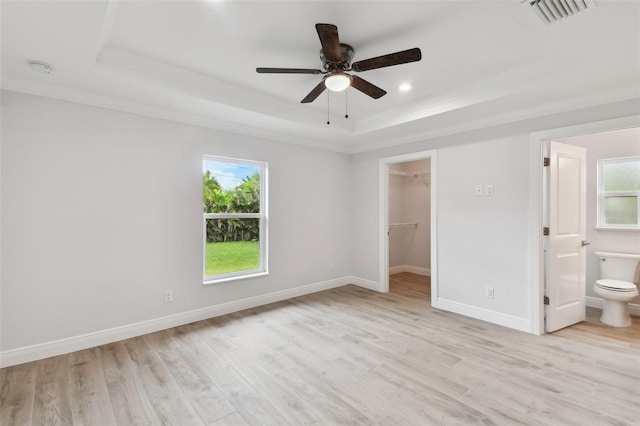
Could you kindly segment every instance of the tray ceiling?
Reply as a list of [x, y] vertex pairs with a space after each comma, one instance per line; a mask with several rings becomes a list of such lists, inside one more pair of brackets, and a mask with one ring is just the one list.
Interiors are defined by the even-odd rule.
[[[480, 127], [536, 114], [634, 98], [640, 96], [640, 9], [638, 1], [600, 1], [594, 9], [547, 26], [521, 1], [421, 1], [417, 2], [307, 1], [219, 1], [2, 1], [2, 87], [252, 135], [347, 152], [356, 152], [405, 142], [475, 126]], [[299, 102], [322, 78], [317, 75], [257, 75], [255, 67], [320, 68], [319, 41], [314, 26], [318, 22], [337, 24], [341, 41], [355, 47], [355, 61], [414, 47], [422, 49], [422, 61], [357, 74], [389, 92], [376, 101], [353, 89], [327, 96], [327, 90], [312, 105]], [[45, 61], [55, 67], [52, 74], [35, 73], [27, 63], [33, 60]], [[412, 91], [399, 91], [401, 83], [411, 83]], [[343, 118], [348, 104], [349, 119]], [[327, 125], [328, 108], [331, 125]]]

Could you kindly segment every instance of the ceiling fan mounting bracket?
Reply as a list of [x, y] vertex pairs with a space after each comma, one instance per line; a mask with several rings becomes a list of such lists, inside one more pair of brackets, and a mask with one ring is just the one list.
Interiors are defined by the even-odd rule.
[[336, 63], [330, 61], [326, 59], [323, 49], [320, 50], [320, 59], [323, 64], [325, 71], [348, 70], [354, 55], [354, 51], [353, 47], [348, 44], [340, 43], [340, 47], [341, 51], [342, 61]]

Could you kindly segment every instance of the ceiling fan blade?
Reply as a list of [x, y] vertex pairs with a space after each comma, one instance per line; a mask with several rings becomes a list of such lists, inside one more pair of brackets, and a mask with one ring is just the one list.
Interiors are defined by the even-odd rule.
[[325, 58], [330, 62], [342, 62], [342, 57], [341, 48], [338, 33], [336, 25], [319, 23], [315, 26], [321, 43]]
[[297, 74], [322, 74], [323, 71], [316, 69], [311, 69], [289, 68], [268, 68], [260, 67], [255, 69], [257, 73], [274, 73]]
[[352, 78], [351, 86], [356, 89], [369, 96], [375, 99], [377, 99], [383, 96], [388, 92], [380, 88], [357, 76], [351, 76]]
[[314, 101], [326, 88], [324, 81], [323, 79], [301, 102], [302, 103], [309, 103]]
[[407, 63], [419, 61], [421, 60], [421, 52], [419, 48], [415, 48], [393, 53], [361, 61], [356, 62], [352, 64], [352, 70], [358, 72], [381, 68], [391, 66]]

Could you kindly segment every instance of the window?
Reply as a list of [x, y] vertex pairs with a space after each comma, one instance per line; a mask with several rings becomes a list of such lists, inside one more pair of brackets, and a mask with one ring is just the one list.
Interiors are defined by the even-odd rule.
[[639, 213], [640, 209], [640, 157], [627, 157], [612, 159], [598, 159], [598, 227], [608, 229], [640, 229]]
[[211, 156], [205, 156], [203, 162], [203, 233], [204, 283], [208, 284], [259, 275], [267, 273], [267, 220], [266, 197], [267, 163]]

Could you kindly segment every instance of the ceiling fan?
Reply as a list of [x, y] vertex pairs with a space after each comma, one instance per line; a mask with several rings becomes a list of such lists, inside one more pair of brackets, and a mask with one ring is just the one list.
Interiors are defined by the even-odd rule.
[[322, 80], [300, 103], [311, 103], [327, 88], [332, 91], [342, 91], [350, 86], [375, 99], [385, 96], [386, 91], [355, 75], [348, 74], [347, 71], [360, 72], [422, 60], [420, 48], [414, 48], [351, 63], [355, 49], [348, 44], [340, 43], [336, 25], [319, 23], [315, 25], [321, 44], [320, 58], [323, 63], [324, 70], [314, 69], [288, 68], [268, 68], [260, 67], [255, 69], [259, 73], [310, 74], [324, 74]]

